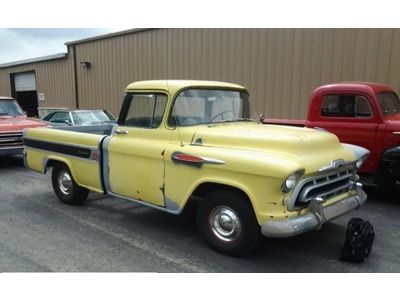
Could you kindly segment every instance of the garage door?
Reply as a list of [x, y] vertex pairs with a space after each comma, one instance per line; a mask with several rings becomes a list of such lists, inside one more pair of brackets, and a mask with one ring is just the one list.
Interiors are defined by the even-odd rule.
[[16, 92], [27, 91], [36, 91], [36, 84], [35, 75], [33, 72], [31, 73], [14, 74], [14, 80], [15, 90]]

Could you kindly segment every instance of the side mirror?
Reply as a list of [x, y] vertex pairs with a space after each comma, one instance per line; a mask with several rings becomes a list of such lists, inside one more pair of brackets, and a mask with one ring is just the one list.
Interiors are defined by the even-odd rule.
[[259, 116], [259, 119], [260, 123], [264, 123], [263, 122], [265, 119], [265, 115], [261, 113]]
[[73, 125], [71, 121], [69, 120], [65, 120], [65, 124], [69, 125], [67, 126], [72, 126]]

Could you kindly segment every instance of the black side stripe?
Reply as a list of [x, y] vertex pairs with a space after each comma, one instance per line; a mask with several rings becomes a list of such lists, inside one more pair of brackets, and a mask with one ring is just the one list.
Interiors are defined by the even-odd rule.
[[82, 158], [90, 159], [91, 150], [92, 149], [75, 146], [59, 144], [55, 143], [36, 140], [31, 139], [27, 138], [24, 138], [24, 144], [29, 147], [56, 152]]

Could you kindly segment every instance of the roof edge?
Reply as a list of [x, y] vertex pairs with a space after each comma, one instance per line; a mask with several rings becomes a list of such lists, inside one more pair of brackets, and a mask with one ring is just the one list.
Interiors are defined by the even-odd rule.
[[55, 54], [44, 56], [33, 58], [22, 60], [6, 63], [0, 64], [0, 68], [4, 68], [16, 66], [26, 64], [39, 62], [53, 60], [59, 59], [66, 58], [68, 53], [57, 53], [59, 54]]
[[115, 32], [110, 33], [91, 37], [73, 41], [67, 42], [64, 44], [67, 46], [79, 44], [97, 40], [105, 39], [124, 35], [126, 34], [135, 33], [152, 30], [156, 28], [137, 28], [135, 29], [131, 29]]

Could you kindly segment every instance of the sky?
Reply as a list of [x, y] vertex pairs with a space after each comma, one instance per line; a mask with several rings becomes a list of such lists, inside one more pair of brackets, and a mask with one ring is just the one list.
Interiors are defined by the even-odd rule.
[[68, 42], [94, 36], [120, 31], [119, 29], [105, 28], [7, 28], [0, 28], [0, 64], [33, 58], [60, 53], [67, 53], [67, 48], [64, 44]]
[[388, 0], [368, 0], [358, 1], [340, 0], [324, 5], [325, 1], [315, 0], [305, 0], [301, 1], [291, 0], [270, 1], [248, 0], [202, 0], [200, 6], [194, 2], [179, 0], [150, 0], [142, 1], [126, 0], [100, 1], [94, 6], [92, 1], [71, 0], [60, 9], [59, 5], [53, 0], [20, 0], [2, 2], [1, 9], [3, 13], [0, 18], [0, 64], [66, 52], [65, 42], [76, 40], [131, 28], [190, 27], [243, 27], [247, 28], [268, 27], [290, 28], [297, 27], [340, 27], [345, 28], [362, 27], [366, 28], [383, 27], [400, 27], [400, 19], [398, 15], [398, 1]]

